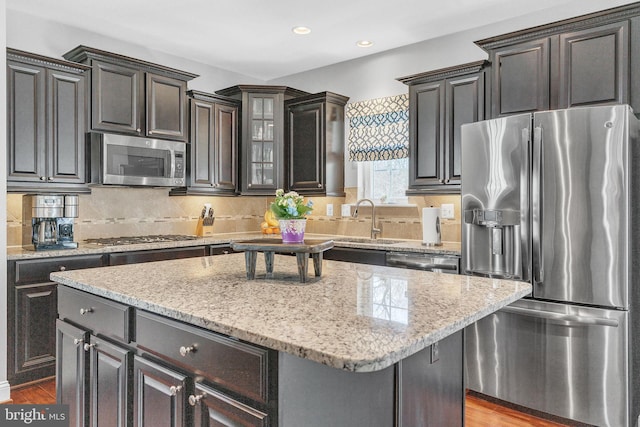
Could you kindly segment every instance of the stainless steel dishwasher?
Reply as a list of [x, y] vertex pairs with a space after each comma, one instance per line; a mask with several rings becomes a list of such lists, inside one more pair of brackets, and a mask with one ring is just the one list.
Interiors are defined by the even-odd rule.
[[455, 274], [459, 274], [460, 257], [453, 255], [448, 255], [425, 253], [395, 252], [387, 252], [386, 257], [386, 265], [390, 266], [429, 271]]

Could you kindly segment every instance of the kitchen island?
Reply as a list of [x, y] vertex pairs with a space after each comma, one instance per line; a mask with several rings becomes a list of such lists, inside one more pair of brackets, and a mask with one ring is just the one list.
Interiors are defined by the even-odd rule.
[[[133, 360], [134, 379], [119, 377], [128, 393], [120, 398], [120, 414], [128, 414], [144, 426], [144, 419], [162, 411], [157, 402], [146, 401], [144, 372], [172, 370], [174, 377], [187, 376], [179, 386], [166, 384], [167, 405], [172, 405], [168, 415], [182, 412], [183, 422], [207, 426], [209, 418], [224, 425], [297, 426], [417, 426], [462, 413], [464, 390], [462, 378], [462, 328], [531, 292], [528, 283], [435, 273], [324, 260], [323, 276], [299, 284], [296, 258], [284, 255], [274, 258], [274, 273], [267, 277], [263, 259], [259, 257], [255, 280], [247, 280], [243, 253], [218, 256], [51, 273], [51, 279], [65, 286], [59, 289], [68, 296], [60, 301], [59, 348], [64, 349], [65, 331], [81, 326], [79, 336], [70, 341], [77, 345], [82, 342], [88, 351], [119, 345], [123, 365]], [[105, 317], [98, 317], [103, 307], [107, 311], [116, 306], [117, 334], [109, 330]], [[178, 329], [185, 331], [187, 342], [174, 349], [163, 348], [163, 342], [171, 342]], [[76, 413], [81, 417], [96, 417], [94, 403], [86, 405], [81, 396]], [[83, 354], [58, 351], [59, 383], [64, 387], [61, 370], [71, 365], [64, 360], [66, 354]], [[88, 357], [96, 366], [89, 371], [98, 373], [101, 359], [98, 355]], [[62, 403], [71, 403], [64, 391], [59, 393]], [[218, 405], [201, 407], [206, 402], [215, 401]], [[89, 389], [87, 400], [96, 399]]]

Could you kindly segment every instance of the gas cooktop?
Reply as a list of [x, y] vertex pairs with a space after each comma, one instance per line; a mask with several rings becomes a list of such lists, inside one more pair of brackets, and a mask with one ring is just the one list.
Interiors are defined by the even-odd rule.
[[181, 241], [198, 239], [198, 236], [188, 235], [149, 235], [145, 236], [132, 236], [120, 237], [98, 238], [86, 239], [85, 244], [94, 244], [106, 246], [153, 243], [162, 242]]

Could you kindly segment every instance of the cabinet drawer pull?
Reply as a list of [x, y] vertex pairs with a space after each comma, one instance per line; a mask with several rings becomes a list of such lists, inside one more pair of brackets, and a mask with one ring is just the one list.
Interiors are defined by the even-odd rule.
[[192, 406], [196, 406], [206, 395], [204, 394], [200, 394], [202, 395], [190, 395], [188, 398], [189, 404]]
[[84, 351], [91, 351], [89, 350], [97, 345], [95, 344], [93, 344], [85, 343], [83, 347], [84, 349]]
[[196, 347], [195, 346], [191, 346], [185, 347], [186, 346], [181, 346], [179, 349], [180, 355], [184, 357], [188, 354], [190, 353], [194, 353], [196, 351]]
[[76, 346], [84, 342], [83, 341], [82, 339], [77, 339], [76, 337], [73, 341], [74, 345], [76, 345]]
[[80, 310], [80, 314], [83, 315], [93, 312], [93, 308], [81, 308]]
[[171, 386], [169, 389], [171, 397], [172, 396], [176, 396], [178, 392], [182, 390], [182, 386]]

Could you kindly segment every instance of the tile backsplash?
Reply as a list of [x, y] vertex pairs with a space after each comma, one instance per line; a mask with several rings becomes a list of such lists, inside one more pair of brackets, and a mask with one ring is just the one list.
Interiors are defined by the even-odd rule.
[[[168, 189], [151, 188], [93, 187], [91, 195], [79, 195], [79, 216], [75, 220], [75, 240], [79, 242], [89, 238], [148, 235], [153, 234], [195, 234], [198, 217], [205, 203], [210, 203], [215, 211], [214, 233], [259, 231], [263, 216], [273, 197], [255, 196], [227, 197], [193, 196], [168, 196]], [[422, 239], [421, 212], [423, 207], [440, 205], [444, 203], [454, 204], [455, 219], [442, 221], [442, 241], [460, 242], [460, 195], [437, 196], [409, 196], [410, 206], [398, 206], [390, 205], [376, 206], [376, 215], [382, 238]], [[314, 203], [314, 213], [308, 217], [307, 231], [311, 233], [334, 234], [368, 237], [371, 223], [369, 207], [362, 205], [359, 218], [341, 217], [341, 204], [356, 204], [356, 188], [346, 188], [346, 197], [310, 197]], [[22, 202], [23, 195], [10, 193], [7, 197], [7, 246], [21, 246], [24, 232], [28, 237], [31, 228], [30, 217], [23, 221]], [[326, 204], [333, 204], [334, 216], [326, 216]]]

